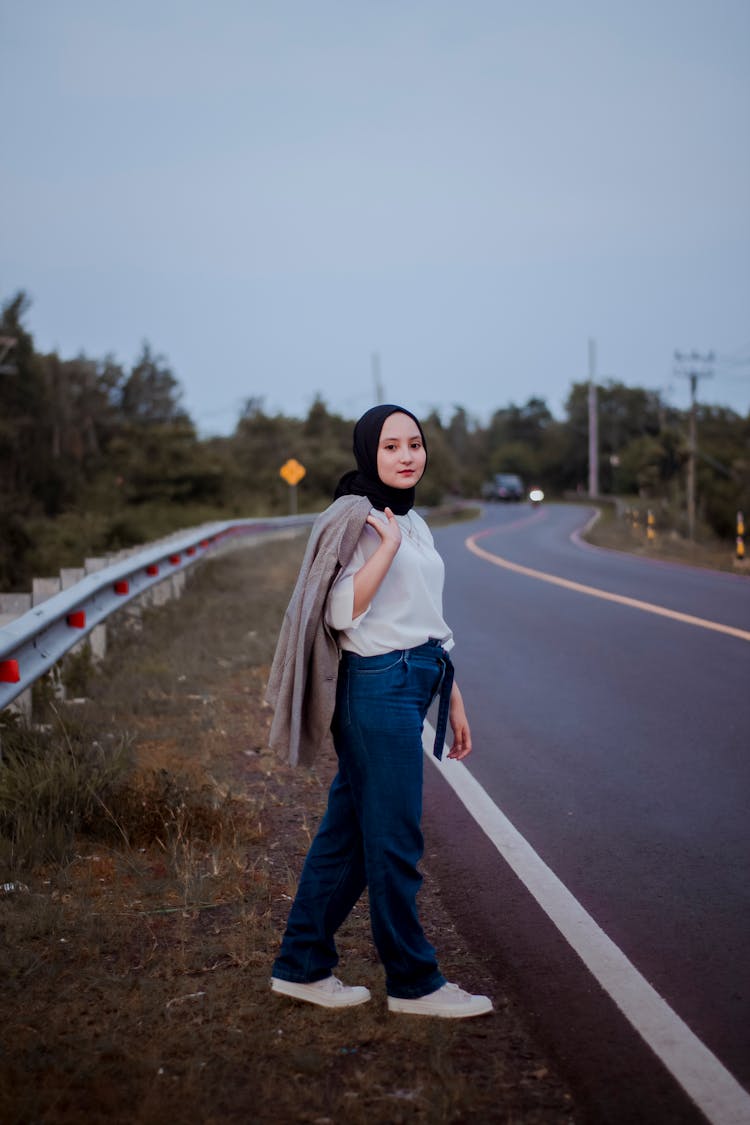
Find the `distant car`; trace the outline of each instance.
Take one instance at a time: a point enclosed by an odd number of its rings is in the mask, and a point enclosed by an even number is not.
[[[521,501],[524,495],[524,486],[520,477],[516,474],[500,473],[496,475],[482,486],[482,495],[484,499],[509,502],[516,502]]]

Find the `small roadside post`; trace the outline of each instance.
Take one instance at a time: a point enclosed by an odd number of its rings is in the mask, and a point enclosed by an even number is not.
[[[304,466],[292,457],[283,464],[280,470],[280,475],[289,486],[290,492],[290,515],[297,515],[297,485],[302,480],[306,473]]]
[[[745,525],[743,512],[738,510],[736,514],[736,547],[734,563],[736,567],[744,569],[747,565],[745,550]]]

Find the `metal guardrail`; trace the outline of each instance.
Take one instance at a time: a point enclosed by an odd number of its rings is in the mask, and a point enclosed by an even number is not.
[[[7,706],[61,659],[64,655],[110,615],[162,582],[185,570],[234,538],[311,525],[315,515],[228,521],[204,525],[150,545],[124,559],[88,575],[71,587],[52,596],[37,606],[0,628],[0,711]]]

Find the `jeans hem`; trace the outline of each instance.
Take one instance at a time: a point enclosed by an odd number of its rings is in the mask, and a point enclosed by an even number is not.
[[[441,972],[438,971],[424,981],[417,985],[409,986],[395,986],[387,985],[387,994],[393,998],[406,999],[418,999],[431,993],[437,990],[447,983],[446,979]]]
[[[291,983],[306,984],[312,984],[328,978],[333,974],[330,970],[325,970],[313,973],[308,977],[285,970],[274,966],[271,974],[273,978],[284,980]]]

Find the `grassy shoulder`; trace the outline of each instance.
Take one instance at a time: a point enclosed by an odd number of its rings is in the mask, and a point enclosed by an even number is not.
[[[646,508],[624,508],[620,513],[612,504],[598,505],[594,502],[587,503],[598,507],[599,517],[590,527],[584,537],[586,541],[598,546],[630,553],[638,556],[688,564],[694,566],[750,575],[750,567],[737,565],[735,561],[735,548],[733,543],[719,540],[704,533],[700,539],[691,542],[676,531],[660,528],[657,520],[653,528],[653,538],[649,538]]]
[[[426,522],[432,527],[442,527],[453,523],[473,520],[481,514],[481,506],[475,503],[459,500],[453,502],[447,502],[429,509],[424,512]]]
[[[262,699],[277,631],[301,558],[305,540],[291,537],[252,546],[200,565],[180,601],[136,615],[124,614],[111,633],[108,660],[88,681],[85,703],[49,703],[43,731],[5,728],[2,745],[38,770],[35,784],[0,797],[2,973],[4,1018],[1,1033],[0,1119],[10,1123],[129,1122],[368,1122],[522,1122],[535,1125],[575,1121],[572,1098],[525,1030],[523,1014],[502,993],[502,965],[491,982],[464,946],[427,870],[421,901],[425,927],[439,948],[443,969],[466,987],[493,992],[498,1012],[485,1020],[450,1022],[389,1016],[364,897],[340,932],[343,977],[370,986],[374,1001],[348,1012],[327,1012],[270,995],[269,974],[307,848],[323,810],[335,760],[324,754],[314,769],[292,769],[266,748],[271,713]],[[77,779],[80,802],[71,806],[71,777]],[[19,834],[25,791],[28,821]]]

